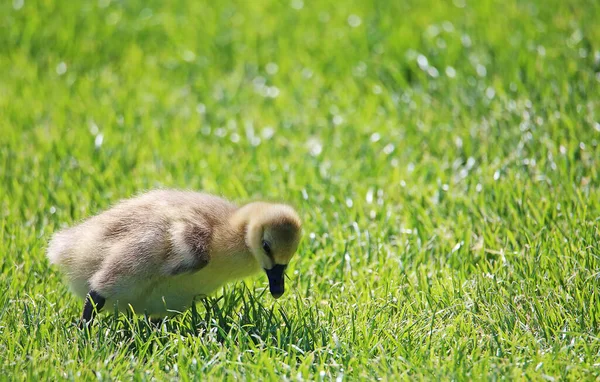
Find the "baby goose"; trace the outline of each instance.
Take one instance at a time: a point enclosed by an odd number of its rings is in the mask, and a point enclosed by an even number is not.
[[[246,277],[263,269],[268,277],[271,295],[278,299],[284,292],[284,272],[290,259],[297,249],[301,234],[301,222],[295,210],[287,205],[255,202],[239,208],[223,199],[203,193],[169,190],[156,190],[122,202],[112,208],[75,226],[56,233],[49,243],[47,255],[51,263],[56,264],[65,272],[73,292],[85,300],[82,318],[84,322],[90,322],[96,312],[106,304],[116,304],[120,310],[126,310],[129,304],[137,312],[159,317],[179,312],[189,307],[197,296],[207,296],[226,282]]]

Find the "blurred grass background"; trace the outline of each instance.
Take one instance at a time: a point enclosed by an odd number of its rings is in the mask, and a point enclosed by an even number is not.
[[[89,1],[13,0],[0,3],[0,251],[3,255],[0,302],[0,370],[6,379],[279,379],[511,378],[598,378],[600,300],[598,296],[599,157],[600,3],[589,1],[299,1]],[[298,207],[305,222],[305,238],[289,272],[291,289],[281,302],[262,294],[267,278],[260,276],[226,289],[226,293],[154,329],[136,318],[116,315],[105,317],[90,337],[71,326],[82,307],[44,258],[46,241],[54,231],[109,207],[115,201],[155,187],[189,188],[216,193],[242,203],[254,199],[286,200]]]

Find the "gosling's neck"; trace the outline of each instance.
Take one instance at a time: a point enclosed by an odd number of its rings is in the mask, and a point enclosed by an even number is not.
[[[230,218],[215,229],[212,240],[211,247],[213,265],[220,269],[221,274],[226,275],[226,279],[240,279],[255,273],[261,269],[255,257],[251,252],[246,239],[248,220],[247,214],[243,213],[238,213],[238,209]]]
[[[250,215],[247,206],[243,206],[237,210],[220,224],[214,231],[211,246],[211,250],[225,257],[244,257],[249,256],[253,258],[247,240],[248,224],[250,219]]]

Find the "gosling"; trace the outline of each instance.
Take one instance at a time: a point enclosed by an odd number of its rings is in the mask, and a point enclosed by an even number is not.
[[[239,208],[224,199],[203,193],[171,190],[156,190],[121,202],[110,209],[77,225],[54,234],[48,246],[47,255],[51,263],[57,265],[65,273],[73,292],[85,300],[81,323],[89,323],[105,304],[115,306],[122,311],[132,308],[137,313],[145,313],[154,319],[175,314],[191,306],[196,298],[208,296],[226,282],[242,279],[264,269],[268,277],[270,293],[277,299],[284,293],[284,273],[291,258],[296,251],[301,237],[301,221],[294,209],[288,205],[259,202],[250,203]]]

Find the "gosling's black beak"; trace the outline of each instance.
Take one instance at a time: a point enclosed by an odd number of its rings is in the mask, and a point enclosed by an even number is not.
[[[278,298],[284,294],[284,272],[287,266],[287,265],[276,264],[270,269],[265,269],[268,277],[269,282],[269,286],[270,292],[274,298]]]

